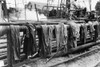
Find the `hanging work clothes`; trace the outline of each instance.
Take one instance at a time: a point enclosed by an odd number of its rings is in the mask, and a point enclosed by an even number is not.
[[[68,35],[67,31],[68,25],[66,25],[63,23],[59,23],[60,27],[60,37],[59,35],[60,39],[60,49],[63,49],[64,52],[68,51],[67,50],[67,43]]]
[[[68,43],[67,41],[68,45],[68,51],[70,48],[74,48],[75,46],[73,41],[74,41],[73,31],[71,26],[69,24],[68,31]]]
[[[94,32],[95,31],[94,26],[92,21],[89,21],[88,23],[90,27],[90,32]]]
[[[71,26],[72,30],[72,34],[73,38],[72,36],[73,39],[74,47],[77,47],[77,43],[79,36],[80,38],[80,32],[79,34],[80,30],[80,26],[82,25],[78,24],[74,23],[76,22],[72,22],[68,24]]]
[[[49,47],[50,51],[49,51],[51,55],[53,47],[55,47],[54,38],[55,37],[54,34],[55,34],[54,27],[55,29],[54,25],[48,25],[49,29],[49,38],[48,36],[49,40]]]
[[[60,48],[63,44],[64,46],[64,24],[63,23],[59,23],[60,27]]]
[[[67,45],[68,39],[68,28],[69,26],[68,25],[64,25],[64,42],[65,48],[64,52],[67,52],[68,50],[68,43]]]
[[[8,40],[6,41],[10,41],[8,43],[10,43],[12,52],[12,60],[14,64],[15,60],[20,60],[20,46],[21,44],[20,35],[19,31],[20,33],[19,26],[14,26],[12,25],[9,27],[10,29],[7,34],[7,38]],[[9,45],[10,44],[8,44],[8,45]]]
[[[46,45],[47,46],[49,46],[49,26],[47,25],[42,25],[43,32]]]
[[[49,31],[50,30],[48,25],[42,25],[42,30],[44,31],[42,33],[43,33],[43,36],[44,38],[43,38],[43,42],[45,43],[43,44],[45,46],[46,53],[49,54],[50,53],[50,45],[52,44],[49,41],[50,41],[50,37],[53,37],[49,35]],[[50,37],[49,37],[50,36]]]
[[[84,26],[81,25],[80,28],[80,41],[83,45],[85,42],[86,38],[85,37]]]
[[[87,30],[87,26],[84,22],[82,25],[84,32],[83,33],[84,39],[84,43],[86,43],[86,39],[88,34]]]
[[[100,28],[98,21],[94,21],[93,23],[95,31],[94,41],[96,41],[98,38],[99,33],[100,35],[100,30],[99,26]]]
[[[59,50],[60,44],[60,30],[61,26],[59,25],[55,25],[56,38],[57,51]]]
[[[47,47],[45,39],[45,35],[44,32],[45,30],[44,31],[42,30],[46,28],[43,28],[43,26],[39,26],[41,27],[37,28],[37,33],[39,40],[39,53],[41,57],[46,57],[47,56],[49,51],[49,47]]]
[[[92,21],[90,21],[88,22],[89,26],[89,34],[91,39],[93,40],[93,36],[94,30],[95,32],[94,26]]]
[[[24,48],[25,58],[29,58],[27,57],[31,56],[38,51],[38,49],[36,43],[36,34],[35,30],[36,32],[36,27],[31,24],[28,24],[27,27],[28,29],[24,32],[25,36],[24,41]]]
[[[60,49],[64,49],[64,52],[66,52],[68,47],[67,48],[68,44],[67,46],[68,35],[68,31],[67,28],[68,30],[68,25],[66,25],[62,23],[61,23],[57,25],[55,25],[56,38],[57,51],[62,50]]]

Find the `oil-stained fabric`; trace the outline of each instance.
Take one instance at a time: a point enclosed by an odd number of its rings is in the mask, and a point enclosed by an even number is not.
[[[94,26],[97,25],[97,31],[99,35],[100,33],[100,25],[98,21],[94,21],[93,24]],[[95,28],[95,30],[96,30],[96,29]]]
[[[29,33],[29,29],[27,28],[24,32],[23,37],[24,35],[23,39],[24,43],[23,41],[23,53],[25,53],[25,59],[29,58],[28,57],[27,50],[28,52],[28,46],[27,48],[28,44]]]
[[[60,47],[64,45],[65,47],[64,40],[64,24],[63,23],[59,23],[60,27],[61,27],[60,30]]]
[[[71,26],[69,24],[68,31],[68,43],[67,41],[68,47],[68,51],[70,48],[74,48],[75,46],[73,41],[74,41],[73,31]]]
[[[14,26],[12,25],[8,28],[10,28],[9,32],[7,34],[7,38],[8,36],[10,37],[6,39],[8,39],[11,44],[12,53],[13,57],[13,61],[16,60],[20,60],[20,44],[21,46],[20,36],[19,31],[20,33],[19,26]]]
[[[84,40],[86,40],[85,35],[84,28],[81,24],[80,29],[80,41],[83,45],[86,41]]]
[[[44,37],[46,45],[49,46],[49,26],[47,25],[41,25],[43,30]]]
[[[90,27],[90,32],[94,32],[95,31],[94,27],[93,22],[88,22],[88,23]]]
[[[42,27],[43,39],[42,39],[44,43],[43,45],[45,46],[46,53],[49,54],[50,52],[50,45],[49,38],[50,40],[49,35],[51,37],[49,34],[49,26],[47,25],[43,25],[40,27]]]
[[[76,30],[77,32],[76,35],[78,39],[80,36],[80,30],[81,24],[76,24]]]
[[[52,46],[56,44],[53,44],[54,40],[53,42],[54,38],[54,34],[53,33],[54,29],[54,25],[48,25],[49,29],[49,38],[48,36],[49,40],[49,43],[50,55],[52,51]]]
[[[67,45],[68,39],[68,28],[69,26],[68,25],[64,25],[64,40],[65,50],[63,51],[67,52],[68,48],[68,43]]]
[[[77,47],[77,43],[79,36],[80,38],[80,32],[79,34],[80,30],[80,26],[82,25],[78,24],[77,24],[74,22],[70,23],[69,24],[72,29],[72,34],[73,38],[72,36],[73,39],[74,47]]]
[[[29,55],[30,56],[31,56],[38,51],[36,43],[36,34],[35,30],[36,32],[36,27],[31,24],[28,24],[27,26],[28,30],[23,34],[27,33],[24,39],[24,52],[27,59]]]
[[[57,50],[58,52],[60,45],[60,32],[61,26],[59,25],[55,25],[56,38]]]
[[[68,47],[67,43],[68,37],[68,33],[67,28],[68,30],[68,25],[66,25],[63,23],[58,24],[60,25],[60,37],[59,35],[60,39],[60,48],[63,49],[61,48],[65,49],[62,51],[66,52],[67,50],[67,45]]]
[[[88,21],[90,22],[88,22],[89,26],[90,30],[89,29],[89,34],[91,38],[92,40],[93,38],[93,34],[95,30],[94,27],[93,22]]]
[[[88,34],[87,30],[87,26],[84,22],[82,25],[84,32],[83,34],[84,38],[84,43],[86,43],[86,39]]]
[[[46,44],[45,39],[45,35],[43,31],[43,27],[41,25],[40,28],[37,28],[37,33],[39,40],[39,53],[41,57],[46,57],[48,55],[49,49]]]
[[[93,23],[95,31],[94,41],[96,41],[98,38],[99,33],[100,35],[100,27],[98,22],[97,21],[93,22]]]
[[[68,30],[68,25],[66,25],[62,23],[61,23],[57,25],[55,25],[56,38],[57,52],[58,50],[63,48],[64,50],[64,52],[66,52],[68,47],[67,43],[68,37],[68,32],[67,28]]]

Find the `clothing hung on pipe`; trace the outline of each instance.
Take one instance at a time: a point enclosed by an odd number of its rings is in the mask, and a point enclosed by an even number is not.
[[[72,46],[77,47],[77,42],[80,36],[80,26],[82,25],[78,24],[74,23],[76,22],[72,22],[70,23],[69,24],[69,25],[71,29],[69,30],[71,30],[70,33],[72,33],[71,36],[72,41],[74,45]],[[70,36],[70,35],[69,34],[69,36]]]
[[[84,28],[85,27],[81,25],[80,28],[80,40],[81,44],[84,44],[86,41],[85,33]]]
[[[87,27],[87,26],[84,22],[82,25],[83,31],[84,29],[83,34],[84,38],[83,39],[83,43],[86,43],[86,39],[88,34]]]
[[[48,39],[49,35],[49,27],[47,25],[43,25],[41,26],[43,30],[44,37],[46,44],[46,46],[49,46],[49,37]]]
[[[29,58],[27,57],[31,56],[38,51],[38,47],[37,49],[38,46],[36,44],[36,31],[35,33],[36,29],[35,26],[31,24],[29,24],[27,25],[27,29],[28,30],[24,31],[25,38],[24,39],[24,46],[23,51],[25,54],[25,58]]]
[[[61,23],[57,25],[55,25],[56,40],[57,51],[60,51],[58,50],[63,49],[64,52],[66,52],[69,44],[67,44],[68,38],[68,25],[66,25],[62,23]]]
[[[55,41],[54,37],[54,33],[55,33],[54,29],[55,29],[54,25],[48,25],[49,29],[49,34],[48,39],[49,37],[49,43],[50,53],[51,55],[53,47],[55,47],[54,39]]]
[[[71,26],[69,24],[68,31],[68,51],[70,48],[74,48],[77,47],[76,38],[75,36],[74,38],[73,30]]]
[[[89,21],[88,23],[89,25],[89,29],[90,27],[89,32],[90,37],[93,41],[93,36],[94,30],[95,32],[94,26],[92,21]]]
[[[93,23],[95,31],[95,35],[94,40],[95,42],[97,40],[100,33],[100,26],[98,22],[99,21],[97,21],[93,22]]]
[[[63,52],[66,52],[68,49],[67,50],[68,46],[67,42],[68,40],[68,25],[66,25],[63,23],[58,24],[60,25],[60,37],[59,35],[60,39],[60,45],[59,49],[63,49]]]
[[[43,26],[39,26],[41,27],[37,28],[37,33],[39,40],[39,53],[41,57],[46,57],[49,53],[49,48],[46,44],[45,39],[45,35],[43,31],[44,27],[43,29]]]
[[[68,39],[68,28],[69,26],[68,25],[64,25],[64,43],[65,47],[64,52],[67,52],[68,50],[68,43],[67,45]]]
[[[55,25],[56,38],[56,42],[57,50],[58,52],[60,45],[60,25]]]
[[[20,33],[19,26],[16,26],[10,25],[9,29],[10,27],[10,29],[7,34],[7,39],[8,43],[7,41],[8,45],[10,44],[11,46],[10,47],[12,51],[12,61],[14,64],[15,60],[20,60],[20,47],[21,43],[20,36],[19,31]]]

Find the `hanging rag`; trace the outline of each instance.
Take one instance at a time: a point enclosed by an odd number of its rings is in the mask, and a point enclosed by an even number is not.
[[[76,22],[70,22],[69,24],[71,28],[71,30],[70,28],[72,35],[71,33],[72,37],[71,35],[73,41],[74,47],[77,47],[77,43],[78,39],[80,36],[80,26],[82,25],[78,24],[74,23]]]
[[[93,39],[93,35],[95,30],[94,27],[93,22],[91,21],[88,22],[89,26],[90,30],[89,29],[89,34],[91,38],[92,39]]]
[[[49,37],[49,42],[50,54],[52,53],[52,48],[55,46],[54,41],[54,32],[53,32],[55,28],[54,29],[54,25],[48,25],[49,29],[49,35],[48,39]]]
[[[84,43],[86,43],[86,39],[88,34],[87,27],[87,26],[84,22],[82,25],[84,31],[83,32],[84,39]]]
[[[68,28],[69,26],[68,25],[64,25],[64,43],[65,47],[64,52],[67,52],[68,50],[68,43],[67,45],[68,39]]]
[[[25,31],[24,32],[25,37],[24,40],[24,48],[25,58],[29,58],[30,57],[39,50],[38,49],[37,47],[38,47],[36,44],[36,34],[35,30],[36,32],[36,27],[34,25],[30,24],[29,24],[27,25],[26,25],[28,29]]]
[[[94,40],[95,42],[97,40],[100,33],[100,26],[98,22],[99,21],[97,21],[93,22],[93,23],[95,31]]]
[[[10,25],[9,29],[10,27],[10,29],[7,34],[7,41],[10,41],[6,43],[8,43],[8,46],[10,42],[12,53],[12,57],[13,55],[12,60],[14,64],[15,60],[20,60],[20,46],[21,44],[20,35],[19,31],[20,33],[19,26],[16,26]]]
[[[57,50],[58,51],[60,47],[60,30],[61,26],[59,25],[55,25],[56,38]]]
[[[44,30],[45,31],[44,29],[46,29],[42,27],[44,26],[39,26],[41,27],[37,28],[37,33],[39,40],[39,53],[41,57],[46,57],[49,53],[48,54],[49,50],[47,46],[48,43],[46,43],[45,39],[46,41],[45,36]]]

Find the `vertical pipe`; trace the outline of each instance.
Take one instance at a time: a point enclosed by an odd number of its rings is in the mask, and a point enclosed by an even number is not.
[[[15,1],[15,10],[17,8],[16,0]],[[17,12],[15,11],[15,16],[17,16]],[[18,21],[18,16],[17,19]]]
[[[8,67],[13,67],[12,64],[12,50],[11,46],[12,46],[9,39],[10,38],[9,33],[10,35],[10,30],[8,30],[7,35],[7,59]]]
[[[61,10],[62,6],[62,0],[61,0],[60,5],[60,16],[62,19],[62,8]]]
[[[48,0],[47,1],[47,18],[48,16],[49,11],[48,13],[49,10],[49,6],[48,8],[49,5],[48,2],[50,1]]]
[[[3,15],[2,6],[2,2],[0,0],[0,22],[4,21],[3,20]]]
[[[38,21],[39,21],[39,17],[38,16],[36,4],[35,5],[34,3],[36,12],[37,20]]]
[[[70,8],[71,4],[70,6],[70,0],[66,0],[66,7],[68,10],[68,14],[70,19]]]

